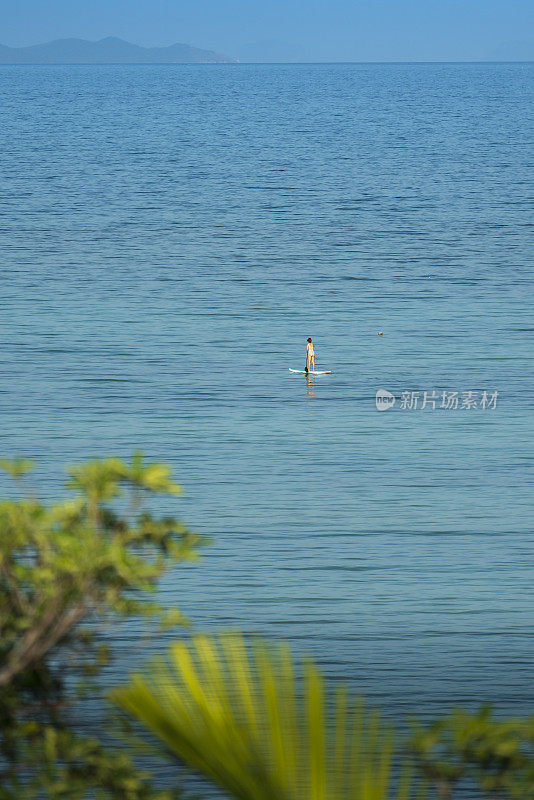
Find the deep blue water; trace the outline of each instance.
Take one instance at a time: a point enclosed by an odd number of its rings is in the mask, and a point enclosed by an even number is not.
[[[533,421],[532,210],[533,64],[297,65],[1,67],[1,365],[2,451],[38,459],[37,483],[45,496],[58,496],[62,466],[92,454],[130,454],[135,448],[173,464],[188,493],[180,509],[189,525],[215,538],[201,565],[181,568],[163,583],[163,601],[177,602],[199,628],[237,627],[291,640],[299,651],[311,651],[329,675],[344,679],[398,720],[412,712],[431,717],[454,704],[493,700],[501,713],[532,713],[533,572],[532,565]],[[375,392],[436,391],[437,409],[376,411]],[[499,392],[496,409],[439,409],[442,391]],[[302,367],[307,336],[315,338],[318,366],[334,373],[309,380],[287,370]],[[121,632],[122,668],[138,665],[148,653],[130,647],[145,622]]]

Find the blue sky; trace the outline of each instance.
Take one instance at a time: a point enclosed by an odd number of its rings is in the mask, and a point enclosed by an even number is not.
[[[484,60],[493,58],[534,58],[534,1],[524,0],[263,0],[123,0],[2,0],[2,23],[0,43],[19,46],[72,36],[93,39],[114,35],[136,43],[153,46],[182,42],[219,51],[245,60],[254,54],[277,60],[347,61],[446,60]]]

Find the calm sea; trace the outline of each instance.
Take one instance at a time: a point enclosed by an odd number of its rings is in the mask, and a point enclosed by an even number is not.
[[[470,706],[492,699],[501,713],[532,714],[533,596],[532,588],[533,278],[528,256],[533,236],[531,193],[533,64],[398,65],[1,66],[1,451],[38,459],[36,482],[45,497],[59,496],[63,465],[96,454],[129,454],[135,449],[172,464],[187,490],[181,515],[194,528],[215,538],[201,565],[181,568],[163,582],[162,600],[180,605],[200,630],[237,627],[291,640],[299,652],[312,652],[329,676],[347,681],[397,720],[413,712],[429,718],[459,702]],[[132,646],[146,622],[121,631],[119,660],[110,682],[149,654]],[[306,337],[315,339],[317,367],[334,371],[314,379],[288,373],[288,367],[303,368]],[[374,395],[382,388],[397,396],[393,409],[377,412]],[[459,408],[441,409],[443,393],[459,392]],[[497,405],[485,408],[484,391]]]

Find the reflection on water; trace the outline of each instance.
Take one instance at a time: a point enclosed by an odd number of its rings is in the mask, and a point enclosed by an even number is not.
[[[306,375],[307,391],[307,396],[309,400],[315,396],[315,386],[316,376],[308,374]],[[313,413],[314,409],[313,402],[308,401],[306,406],[309,413]]]

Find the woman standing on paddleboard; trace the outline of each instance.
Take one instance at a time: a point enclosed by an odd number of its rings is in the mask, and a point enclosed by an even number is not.
[[[315,355],[314,346],[311,338],[308,338],[307,343],[306,349],[307,363],[307,371],[315,371]]]

